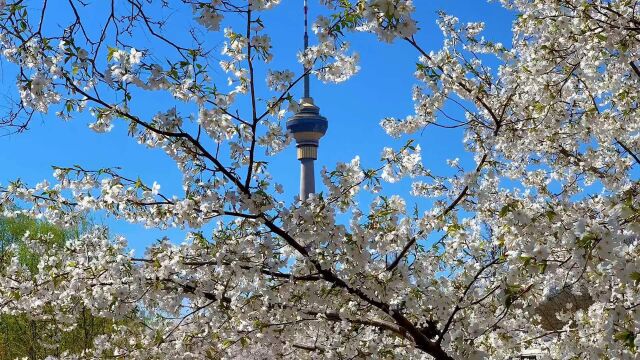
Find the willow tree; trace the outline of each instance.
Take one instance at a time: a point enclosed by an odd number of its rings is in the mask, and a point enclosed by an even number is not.
[[[146,184],[114,169],[55,168],[56,184],[42,183],[32,188],[18,181],[4,187],[0,200],[9,216],[14,203],[31,205],[21,213],[67,227],[94,211],[153,228],[191,227],[186,241],[166,240],[150,246],[143,255],[131,257],[124,237],[110,238],[105,228],[96,228],[67,243],[62,252],[41,252],[36,276],[14,259],[0,277],[2,312],[39,314],[53,308],[61,320],[75,316],[70,303],[81,302],[96,315],[117,319],[139,305],[158,319],[143,328],[120,327],[96,340],[80,357],[169,358],[506,358],[528,348],[538,348],[552,358],[635,358],[638,341],[640,198],[640,118],[637,111],[640,92],[640,4],[629,0],[501,0],[514,15],[511,44],[493,43],[482,36],[483,23],[461,23],[453,16],[441,13],[438,23],[446,39],[438,51],[427,52],[416,36],[418,29],[411,0],[322,0],[329,16],[315,18],[316,45],[299,54],[300,67],[272,70],[269,28],[259,18],[263,11],[277,12],[279,0],[191,0],[86,2],[70,0],[61,3],[1,0],[0,45],[4,59],[19,68],[16,84],[21,98],[4,122],[19,127],[36,112],[57,111],[59,117],[71,119],[86,111],[92,115],[91,129],[108,134],[114,123],[122,122],[143,147],[163,149],[183,174],[183,195],[164,194],[158,184]],[[292,92],[306,73],[328,82],[346,82],[358,69],[357,57],[345,44],[353,32],[367,32],[384,42],[400,42],[416,50],[414,114],[379,121],[390,136],[406,138],[435,126],[462,128],[461,141],[476,163],[468,169],[452,160],[453,176],[443,176],[422,161],[418,145],[383,149],[379,168],[364,169],[357,158],[323,172],[324,193],[293,203],[281,197],[264,157],[279,151],[290,142],[281,121],[298,108]],[[178,35],[159,16],[164,8],[193,14],[192,30]],[[175,103],[156,104],[156,115],[146,116],[140,110],[146,94],[170,94]],[[385,196],[385,184],[402,180],[412,183],[411,197]],[[225,39],[220,64],[212,63],[210,37],[219,32]],[[65,4],[69,22],[50,27],[49,8]],[[460,106],[466,117],[454,120],[439,115],[444,106]],[[434,206],[416,211],[407,208],[407,200],[430,198]],[[551,312],[540,311],[561,294],[568,300]],[[256,84],[266,79],[272,90],[258,93]],[[26,238],[32,248],[39,250],[39,238]],[[186,103],[197,111],[176,110]],[[219,65],[229,78],[218,78]],[[210,225],[212,233],[196,230]]]

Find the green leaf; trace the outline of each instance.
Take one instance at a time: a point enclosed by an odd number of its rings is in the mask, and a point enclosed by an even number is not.
[[[520,260],[522,261],[524,266],[528,266],[531,262],[533,259],[533,257],[529,256],[520,256]]]
[[[546,270],[548,265],[547,261],[543,261],[536,264],[536,265],[540,273],[540,274],[544,274]]]
[[[544,111],[546,107],[545,105],[539,102],[535,102],[533,106],[535,112],[540,113],[544,112]]]
[[[111,61],[113,58],[114,53],[118,50],[118,49],[114,47],[108,47],[107,60],[107,61]]]
[[[545,211],[545,215],[549,221],[553,221],[554,217],[555,219],[556,213],[554,211],[550,210],[546,212]]]
[[[511,203],[504,205],[501,209],[498,215],[502,218],[506,216],[509,213],[515,210],[516,208],[516,204],[518,203]]]
[[[447,226],[447,234],[454,234],[457,232],[464,230],[463,226],[457,223],[455,223]]]
[[[508,284],[505,289],[505,293],[506,295],[505,299],[505,303],[508,307],[509,306],[517,299],[518,294],[522,291],[522,287],[518,285],[510,285]]]
[[[627,347],[632,350],[635,350],[635,342],[634,344],[635,334],[629,330],[625,330],[614,334],[614,339],[617,341],[621,342]]]
[[[581,248],[588,249],[592,248],[596,240],[598,240],[598,237],[594,234],[590,232],[589,232],[577,241],[577,246]]]

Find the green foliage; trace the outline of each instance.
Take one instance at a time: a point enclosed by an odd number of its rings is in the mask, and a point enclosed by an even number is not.
[[[81,353],[84,349],[91,348],[93,340],[97,335],[109,333],[113,324],[111,320],[94,316],[86,309],[82,309],[72,329],[64,331],[59,330],[61,325],[54,320],[48,321],[30,319],[27,315],[0,315],[0,360],[21,358],[36,359],[42,359],[48,356],[58,356],[66,351],[70,353]]]
[[[614,335],[615,340],[620,342],[626,347],[633,351],[635,351],[635,335],[633,332],[626,330],[622,330],[624,331],[619,332]]]
[[[51,234],[49,246],[60,245],[64,243],[65,239],[72,235],[71,231],[66,231],[47,223],[40,222],[24,217],[20,217],[13,219],[0,218],[0,264],[4,267],[9,260],[10,255],[7,251],[9,247],[13,244],[17,245],[17,255],[20,262],[28,267],[30,271],[35,272],[37,269],[38,257],[24,245],[22,239],[25,233],[46,234]]]
[[[47,320],[31,319],[28,314],[10,315],[4,314],[0,315],[0,360],[21,358],[34,359],[42,359],[48,356],[59,356],[64,352],[79,354],[85,349],[90,348],[95,337],[102,334],[109,334],[115,324],[113,320],[95,316],[81,304],[78,304],[77,318],[72,326],[61,324],[53,317]],[[57,246],[61,246],[70,237],[78,235],[81,229],[71,230],[64,230],[47,223],[37,221],[24,217],[19,217],[14,219],[0,218],[0,271],[4,271],[12,256],[17,256],[20,262],[28,267],[32,272],[36,273],[39,260],[37,255],[26,246],[22,240],[26,232],[40,236],[46,240],[46,245],[52,249]],[[135,326],[138,314],[131,314],[133,319],[117,322],[121,325]],[[8,251],[12,245],[18,249],[14,252]]]
[[[591,249],[599,240],[598,236],[597,235],[590,232],[587,232],[582,238],[578,239],[576,243],[578,247],[583,248],[587,250]]]

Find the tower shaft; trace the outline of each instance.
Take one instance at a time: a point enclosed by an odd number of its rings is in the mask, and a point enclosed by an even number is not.
[[[315,193],[315,178],[314,163],[314,159],[301,159],[300,176],[300,200],[306,200],[310,194]]]

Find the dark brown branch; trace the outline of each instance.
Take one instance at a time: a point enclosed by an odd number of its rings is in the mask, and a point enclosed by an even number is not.
[[[616,143],[622,147],[639,165],[640,163],[640,157],[633,152],[629,147],[622,142],[617,139],[615,139]]]
[[[250,6],[247,12],[246,36],[248,45],[247,48],[247,59],[249,71],[249,81],[251,104],[252,117],[251,130],[252,131],[251,138],[251,142],[249,152],[249,157],[247,173],[245,181],[245,187],[250,188],[254,164],[255,148],[257,140],[257,134],[256,132],[258,123],[257,114],[255,90],[255,81],[252,55],[251,34],[251,26],[252,22],[251,17],[252,14]]]

